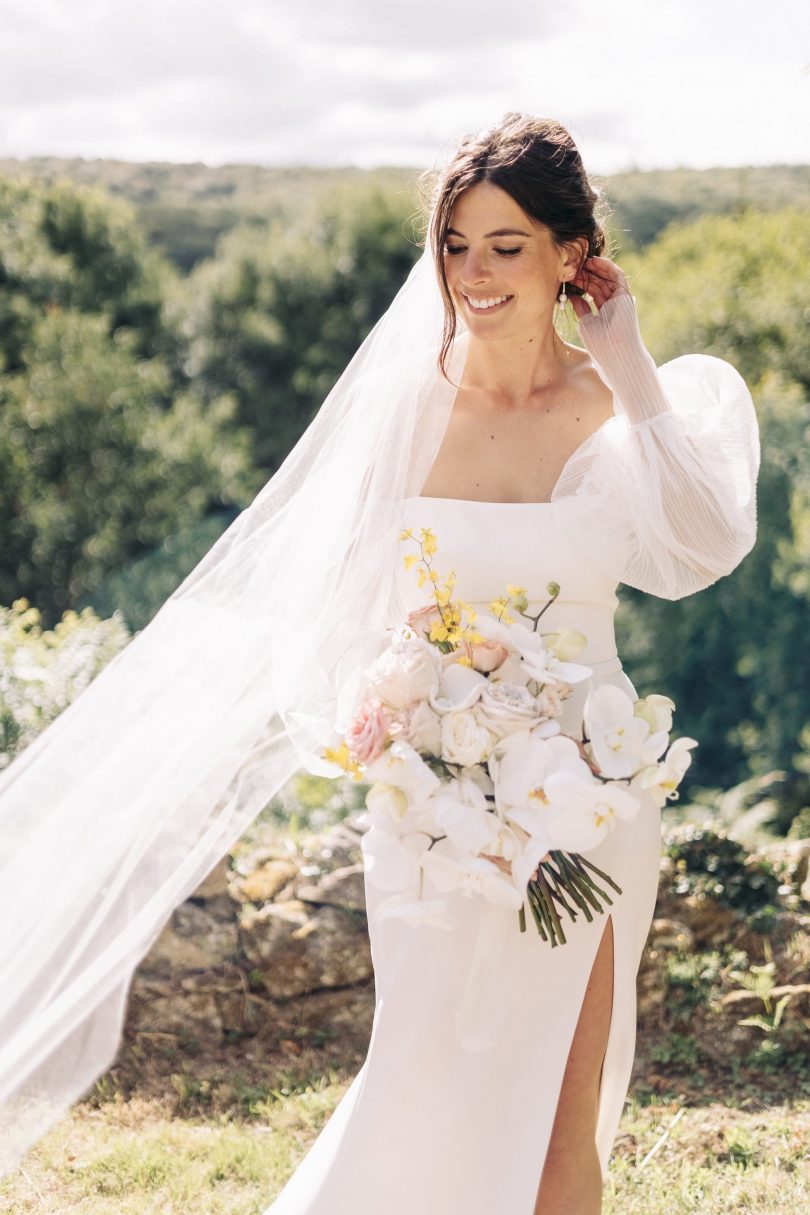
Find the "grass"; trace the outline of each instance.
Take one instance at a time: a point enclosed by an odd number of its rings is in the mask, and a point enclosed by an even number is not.
[[[327,1119],[349,1082],[331,1079],[283,1094],[255,1095],[248,1118],[224,1114],[207,1118],[174,1116],[160,1100],[122,1099],[120,1094],[100,1105],[80,1104],[39,1143],[16,1172],[0,1184],[0,1210],[18,1215],[261,1215]],[[732,1108],[717,1104],[691,1106],[676,1102],[629,1103],[621,1123],[605,1196],[604,1215],[738,1215],[792,1215],[810,1205],[810,1180],[802,1162],[810,1127],[810,1102],[759,1108]]]

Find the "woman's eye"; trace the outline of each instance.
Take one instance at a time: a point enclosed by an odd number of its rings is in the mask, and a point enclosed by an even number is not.
[[[464,247],[460,246],[450,247],[452,246],[445,246],[445,252],[452,255],[457,254],[464,251]]]
[[[504,256],[514,256],[521,252],[522,247],[508,248],[497,248],[496,252]]]

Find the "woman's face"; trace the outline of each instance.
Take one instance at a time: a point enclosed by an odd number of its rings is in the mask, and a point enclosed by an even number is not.
[[[574,267],[571,254],[554,243],[549,229],[531,219],[508,193],[492,183],[480,182],[466,190],[453,205],[443,258],[447,281],[457,312],[474,337],[493,340],[536,333],[552,323],[553,309],[561,280],[570,278]]]

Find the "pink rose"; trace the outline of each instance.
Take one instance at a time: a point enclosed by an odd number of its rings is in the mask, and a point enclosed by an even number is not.
[[[463,641],[458,648],[442,657],[442,664],[443,668],[454,662],[458,662],[463,658],[471,662],[472,669],[484,674],[488,674],[499,668],[504,662],[508,656],[508,650],[501,643],[489,640],[485,640],[481,642],[473,643]]]
[[[386,708],[374,697],[362,705],[355,713],[346,735],[346,740],[351,754],[360,764],[369,764],[379,757],[385,748],[389,738],[390,722]]]

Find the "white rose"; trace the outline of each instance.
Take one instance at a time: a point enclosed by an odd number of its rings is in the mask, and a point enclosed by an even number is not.
[[[495,738],[499,739],[518,730],[525,729],[539,717],[537,700],[526,686],[504,681],[488,682],[474,710],[479,721]]]
[[[421,701],[402,710],[393,721],[392,736],[404,738],[418,753],[436,756],[441,755],[442,738],[440,718],[427,702]]]
[[[489,756],[494,740],[488,729],[480,724],[474,713],[466,709],[445,713],[441,719],[442,757],[448,762],[467,767],[483,762]]]
[[[397,711],[417,701],[427,699],[438,686],[439,674],[439,653],[434,646],[417,638],[395,641],[374,662],[367,673],[369,687],[375,692],[379,699]]]

